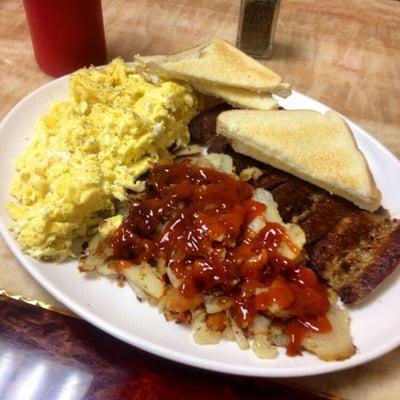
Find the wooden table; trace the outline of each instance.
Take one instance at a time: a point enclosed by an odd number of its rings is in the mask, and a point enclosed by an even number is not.
[[[398,157],[400,157],[400,2],[389,0],[354,0],[350,2],[337,0],[283,0],[273,56],[266,64],[278,72],[298,90],[325,103],[349,117],[372,133]],[[217,36],[235,43],[239,1],[221,0],[208,1],[202,0],[103,0],[103,7],[109,59],[119,55],[129,61],[134,53],[152,54],[178,51]],[[10,0],[2,0],[0,7],[0,116],[4,116],[20,99],[33,90],[52,79],[39,70],[34,60],[30,39],[21,2]],[[396,399],[400,388],[400,349],[371,363],[351,370],[314,378],[313,377],[294,380],[303,385],[352,399]],[[7,289],[10,294],[19,294],[61,307],[26,274],[1,239],[0,244],[1,269],[0,289]]]

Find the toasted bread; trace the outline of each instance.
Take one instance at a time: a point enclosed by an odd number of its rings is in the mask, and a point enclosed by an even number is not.
[[[339,293],[342,300],[348,304],[360,303],[395,270],[400,263],[400,221],[391,219],[387,211],[381,208],[371,214],[360,209],[348,201],[328,193],[324,190],[301,180],[289,174],[234,151],[230,146],[227,138],[216,134],[216,121],[219,114],[230,107],[222,104],[199,115],[192,120],[189,127],[192,141],[207,146],[209,152],[222,152],[232,156],[237,174],[244,169],[256,167],[263,173],[251,182],[254,186],[264,188],[272,193],[284,222],[298,223],[306,235],[306,247],[310,256],[310,267],[324,280]]]
[[[196,82],[191,85],[200,93],[216,97],[222,99],[231,105],[238,108],[242,108],[260,110],[272,110],[278,108],[278,103],[269,93],[258,93],[239,88],[201,84]]]
[[[286,97],[290,94],[291,90],[289,83],[282,82],[282,78],[276,73],[256,61],[222,39],[214,39],[194,48],[170,56],[153,56],[145,57],[137,55],[134,60],[139,64],[146,65],[154,72],[162,76],[186,81],[192,84],[221,87],[236,88],[257,93],[271,93]]]
[[[284,111],[264,111],[232,110],[221,113],[217,120],[217,133],[221,134],[228,138],[234,150],[287,172],[352,202],[361,208],[371,211],[375,210],[380,206],[381,195],[377,188],[367,162],[357,145],[351,131],[343,119],[336,112],[329,110],[323,115],[315,111],[306,110]]]

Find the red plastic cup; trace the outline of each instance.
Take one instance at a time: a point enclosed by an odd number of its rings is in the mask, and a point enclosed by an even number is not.
[[[48,74],[56,77],[64,75],[85,66],[106,64],[107,56],[102,11],[101,0],[24,0],[24,5],[30,30],[36,60],[41,69]]]

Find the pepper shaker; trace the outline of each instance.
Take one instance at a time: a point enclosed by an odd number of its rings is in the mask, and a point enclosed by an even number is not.
[[[280,6],[280,0],[241,0],[237,41],[237,47],[246,53],[257,58],[269,58],[272,53],[273,43]]]

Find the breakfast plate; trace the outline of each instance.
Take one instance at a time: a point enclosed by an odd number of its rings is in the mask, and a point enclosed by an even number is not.
[[[288,357],[282,348],[277,359],[265,360],[258,359],[252,352],[240,350],[234,342],[222,342],[216,345],[200,346],[194,343],[190,329],[180,325],[166,322],[155,308],[146,303],[140,303],[127,285],[122,288],[104,276],[95,278],[77,271],[77,260],[61,263],[40,262],[22,253],[18,244],[7,229],[11,221],[5,208],[9,198],[8,193],[11,179],[14,174],[13,159],[23,151],[33,134],[32,126],[53,100],[64,98],[67,91],[68,77],[63,77],[47,84],[26,97],[5,117],[0,127],[0,165],[2,178],[0,184],[0,229],[9,247],[24,267],[45,289],[79,316],[108,333],[132,345],[159,356],[182,363],[211,370],[242,375],[269,377],[289,377],[313,375],[335,371],[362,364],[382,355],[400,345],[400,322],[396,314],[396,306],[400,301],[400,271],[396,271],[364,304],[351,308],[351,331],[358,350],[354,356],[344,361],[325,362],[308,353],[295,357]],[[347,120],[361,149],[368,160],[377,184],[383,194],[382,205],[390,211],[393,217],[400,217],[399,197],[400,179],[400,161],[371,136],[355,124]],[[322,113],[329,107],[295,91],[291,97],[278,101],[285,109],[312,109]]]

